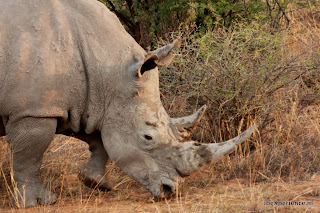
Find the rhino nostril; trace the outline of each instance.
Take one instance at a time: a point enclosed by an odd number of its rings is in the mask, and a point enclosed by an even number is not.
[[[162,190],[165,196],[166,195],[171,195],[173,192],[172,187],[168,185],[164,184],[162,184]]]
[[[148,140],[152,140],[153,139],[152,136],[148,135],[144,135],[145,139]]]

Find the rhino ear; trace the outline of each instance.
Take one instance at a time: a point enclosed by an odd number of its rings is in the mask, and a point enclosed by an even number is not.
[[[175,56],[175,55],[171,53],[172,49],[180,47],[181,45],[185,40],[181,39],[178,39],[173,42],[172,43],[162,47],[156,50],[148,52],[148,54],[156,55],[158,58],[158,60],[156,60],[156,64],[160,66],[168,66],[172,61]]]
[[[146,57],[143,62],[139,62],[139,64],[137,64],[133,67],[139,66],[138,73],[138,77],[142,77],[145,72],[153,69],[159,65],[160,66],[168,66],[171,62],[175,56],[175,55],[171,53],[172,49],[180,47],[184,40],[180,39],[178,39],[173,42],[156,50],[152,51],[149,51],[147,56]]]
[[[154,61],[158,60],[158,57],[156,55],[152,54],[148,55],[147,55],[143,62],[140,66],[139,70],[138,71],[138,77],[142,77],[145,72],[153,69],[156,67],[157,67],[157,63]]]

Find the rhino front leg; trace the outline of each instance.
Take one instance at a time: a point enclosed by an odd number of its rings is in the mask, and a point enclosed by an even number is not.
[[[49,191],[40,183],[39,174],[42,161],[43,155],[53,138],[56,130],[57,120],[53,118],[37,118],[27,117],[17,121],[9,122],[6,127],[7,133],[7,140],[9,143],[12,151],[13,163],[13,174],[15,185],[13,182],[14,190],[11,200],[11,203],[21,208],[28,207],[33,207],[38,205],[38,201],[41,204],[51,204],[55,203],[57,199],[56,195]]]
[[[77,135],[78,138],[88,143],[91,154],[91,158],[83,167],[79,169],[79,176],[83,183],[87,186],[94,189],[98,189],[104,191],[109,191],[113,188],[106,179],[106,173],[105,175],[106,168],[106,164],[109,160],[108,155],[103,145],[100,133],[96,132],[87,136],[86,134]]]

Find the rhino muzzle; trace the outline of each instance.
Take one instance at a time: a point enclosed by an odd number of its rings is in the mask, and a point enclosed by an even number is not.
[[[207,144],[199,143],[194,141],[184,142],[179,143],[179,148],[173,148],[173,150],[166,150],[167,154],[173,162],[172,163],[175,171],[167,171],[164,176],[166,177],[160,177],[160,182],[159,180],[158,185],[155,181],[153,184],[146,186],[150,191],[156,198],[165,198],[176,192],[178,180],[179,178],[188,176],[192,173],[198,171],[202,167],[210,164],[214,162],[225,155],[229,154],[237,145],[244,141],[250,136],[256,126],[254,125],[247,130],[238,136],[234,138],[224,142]],[[166,178],[170,175],[170,179]]]

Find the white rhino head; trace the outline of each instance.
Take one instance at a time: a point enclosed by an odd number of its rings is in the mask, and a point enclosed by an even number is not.
[[[205,105],[194,114],[186,117],[173,119],[168,116],[160,100],[158,65],[167,65],[173,59],[174,55],[170,53],[173,48],[181,45],[181,39],[176,41],[157,50],[148,53],[138,54],[132,57],[120,73],[112,79],[112,86],[110,93],[113,97],[107,101],[104,120],[101,129],[101,133],[104,145],[111,159],[125,172],[131,177],[139,182],[146,188],[156,197],[163,197],[175,191],[178,178],[185,176],[229,153],[235,146],[243,141],[251,134],[253,127],[243,133],[239,136],[223,143],[203,144],[192,141],[187,141],[191,134],[193,129],[199,121],[205,110]]]

